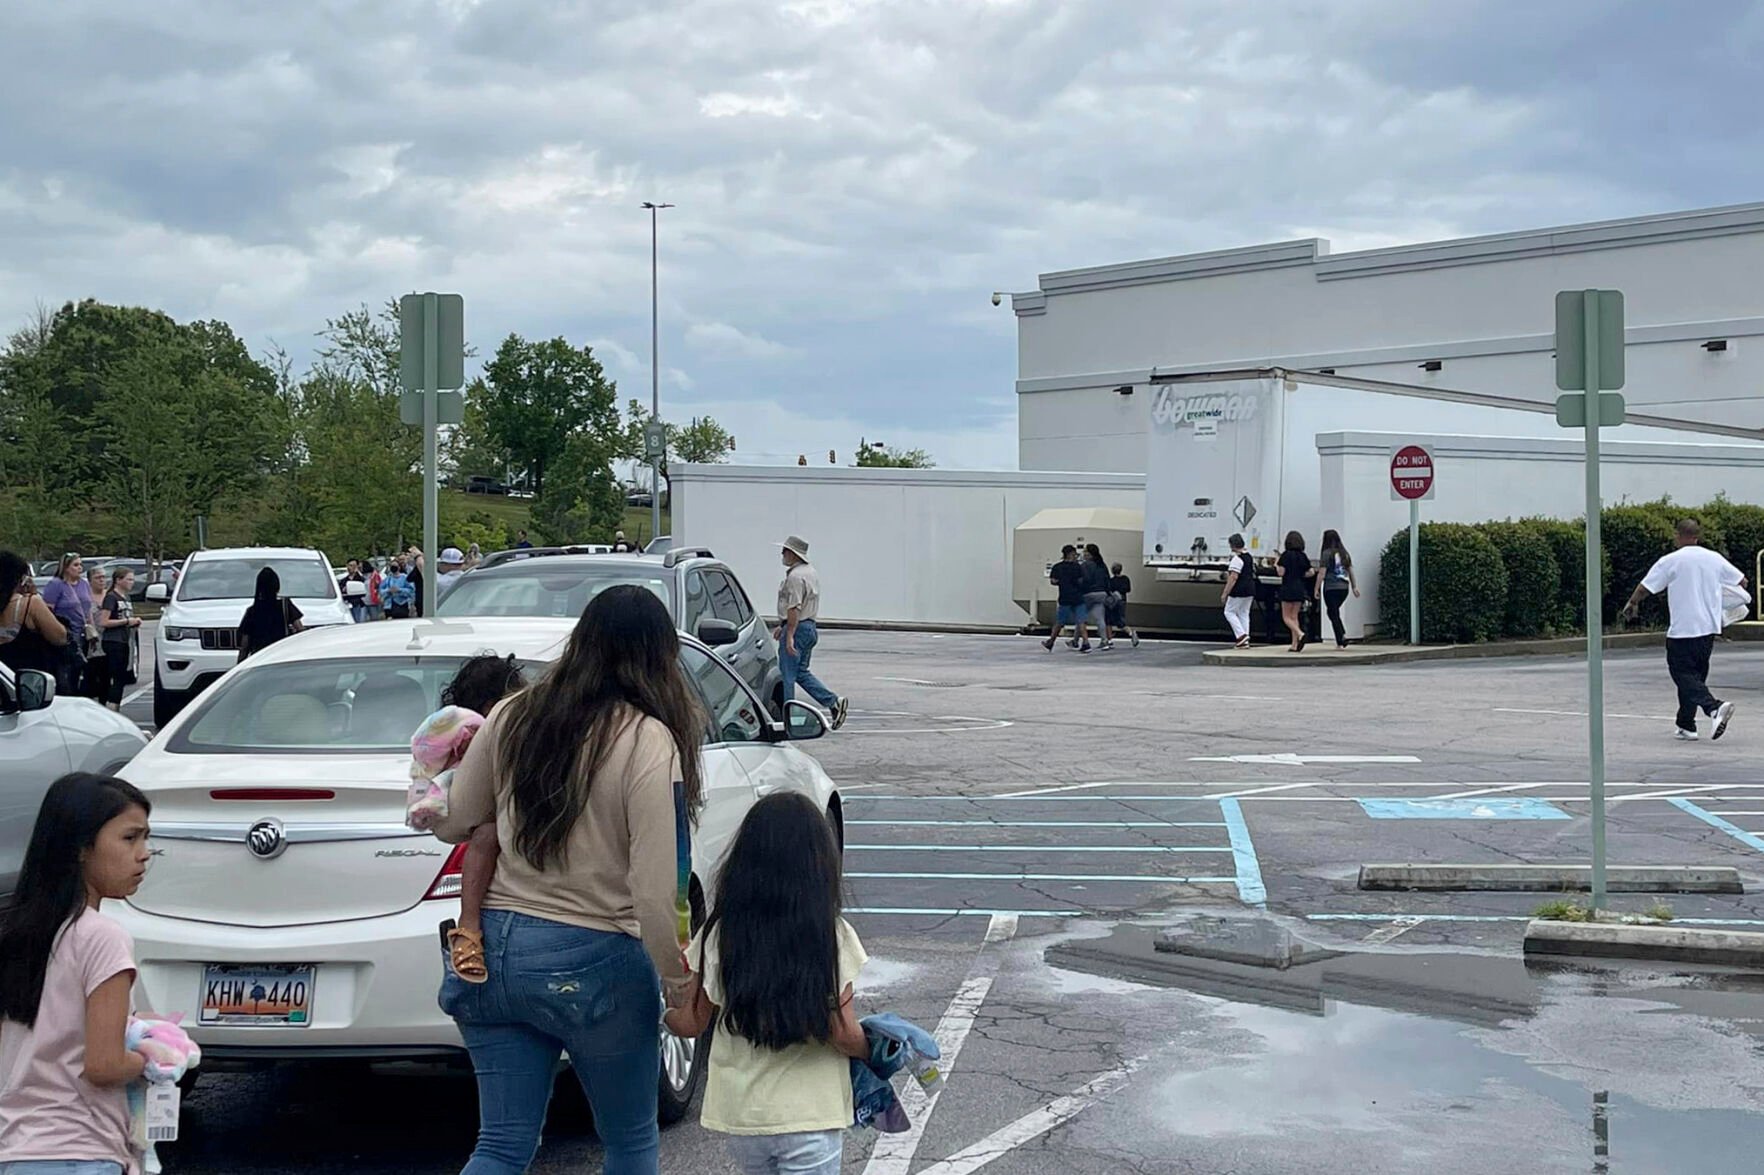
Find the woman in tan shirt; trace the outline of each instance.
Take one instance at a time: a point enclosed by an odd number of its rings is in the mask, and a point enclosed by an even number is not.
[[[696,811],[701,796],[699,745],[707,720],[678,663],[678,638],[666,609],[647,588],[621,584],[591,601],[552,671],[493,710],[453,775],[449,814],[434,830],[443,841],[463,843],[478,825],[494,820],[501,849],[482,917],[488,982],[468,985],[449,970],[441,986],[440,1007],[457,1021],[477,1072],[481,1132],[465,1175],[525,1171],[537,1151],[559,1055],[567,1052],[594,1112],[608,1175],[656,1175],[658,1158],[657,1104],[662,990],[676,1003],[687,981],[676,924],[677,824]]]

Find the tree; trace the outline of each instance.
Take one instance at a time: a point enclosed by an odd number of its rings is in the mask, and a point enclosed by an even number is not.
[[[483,371],[489,394],[485,403],[485,423],[489,438],[529,475],[535,495],[543,496],[549,468],[560,460],[573,441],[592,434],[608,465],[622,444],[621,425],[616,406],[616,385],[608,378],[589,346],[574,348],[562,336],[534,344],[511,332]],[[577,465],[584,453],[578,445]]]
[[[934,462],[923,448],[907,450],[860,441],[856,461],[857,467],[892,468],[934,468]]]
[[[456,476],[467,477],[476,474],[501,474],[511,463],[507,450],[497,443],[490,433],[487,410],[487,401],[492,393],[483,378],[472,380],[464,392],[463,424],[451,429],[445,448],[445,462]]]
[[[682,462],[696,464],[725,462],[733,441],[727,431],[711,417],[694,417],[688,425],[683,427],[669,426],[669,455]]]

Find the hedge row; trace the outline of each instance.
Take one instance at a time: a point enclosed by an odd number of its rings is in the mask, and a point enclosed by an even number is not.
[[[1477,643],[1503,637],[1523,638],[1568,635],[1585,631],[1585,520],[1529,519],[1474,524],[1432,523],[1420,527],[1422,641],[1426,643]],[[1601,516],[1604,621],[1609,625],[1653,562],[1672,549],[1675,524],[1686,516],[1701,522],[1704,545],[1721,552],[1751,579],[1759,550],[1764,550],[1764,507],[1735,503],[1720,497],[1698,509],[1672,504],[1669,500],[1607,507]],[[1388,635],[1408,634],[1409,533],[1406,528],[1395,533],[1382,552],[1379,589],[1381,626]],[[1666,618],[1664,603],[1656,597],[1643,606],[1640,625],[1661,626]]]

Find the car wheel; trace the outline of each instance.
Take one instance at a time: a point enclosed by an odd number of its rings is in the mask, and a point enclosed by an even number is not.
[[[663,1125],[675,1123],[686,1117],[692,1102],[705,1082],[708,1071],[708,1061],[715,1025],[695,1040],[682,1040],[663,1029],[661,1039],[661,1069],[658,1086],[658,1122]],[[689,893],[691,927],[695,934],[702,926],[706,917],[704,893],[695,877],[691,882]]]
[[[186,692],[166,689],[161,684],[157,667],[154,676],[153,699],[153,715],[156,728],[164,728],[188,704],[189,696]]]

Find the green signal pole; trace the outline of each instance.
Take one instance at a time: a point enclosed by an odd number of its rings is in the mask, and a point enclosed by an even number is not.
[[[1583,293],[1585,317],[1585,400],[1586,590],[1589,723],[1589,774],[1592,814],[1592,907],[1595,912],[1606,905],[1606,819],[1602,644],[1602,560],[1600,462],[1599,292],[1589,289]]]

